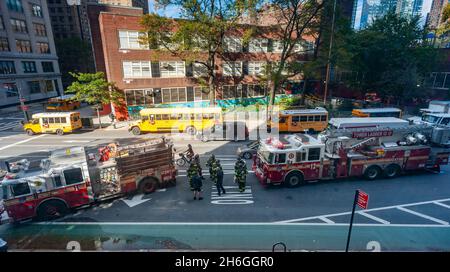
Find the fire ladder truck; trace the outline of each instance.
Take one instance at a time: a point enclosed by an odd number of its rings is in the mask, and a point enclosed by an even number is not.
[[[139,193],[151,193],[158,188],[172,186],[176,184],[176,171],[173,159],[172,144],[164,138],[158,138],[147,140],[141,140],[125,145],[118,143],[112,143],[93,150],[83,147],[74,147],[53,151],[49,158],[42,160],[38,170],[32,171],[28,169],[29,164],[22,162],[16,171],[11,170],[0,183],[3,195],[5,209],[11,221],[16,222],[37,217],[36,218],[44,220],[51,219],[65,215],[71,209],[89,205],[128,194]]]
[[[435,128],[421,125],[409,125],[404,127],[388,128],[327,129],[315,138],[308,134],[287,135],[279,139],[269,138],[262,142],[254,159],[253,168],[260,183],[264,185],[273,184],[277,185],[284,184],[289,187],[295,187],[312,180],[318,180],[337,179],[353,177],[364,177],[371,180],[384,176],[388,178],[393,178],[403,173],[414,170],[430,170],[438,173],[441,165],[447,165],[450,154],[450,149],[438,145],[449,139],[439,139],[436,135]]]

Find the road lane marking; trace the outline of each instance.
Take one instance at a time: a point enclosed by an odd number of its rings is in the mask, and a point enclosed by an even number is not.
[[[328,224],[335,224],[335,222],[325,217],[319,217],[317,218]]]
[[[234,225],[239,226],[278,226],[323,226],[330,227],[349,226],[349,223],[337,223],[333,224],[321,223],[288,223],[266,222],[63,222],[51,221],[49,222],[45,222],[29,223],[32,225],[116,225],[120,226],[137,225],[151,226],[152,225],[158,226],[171,225],[177,225],[181,226],[186,225],[198,225],[196,226],[207,225],[232,226]],[[354,223],[353,226],[370,227],[382,227],[387,228],[391,227],[432,228],[450,228],[450,225],[424,224],[368,224]]]
[[[357,211],[357,213],[373,220],[379,222],[383,224],[390,224],[390,222],[382,219],[378,217],[372,215],[364,212],[365,211]]]
[[[7,149],[14,146],[19,145],[23,143],[29,142],[34,140],[40,138],[47,136],[46,134],[42,134],[42,135],[35,136],[31,138],[24,140],[8,145],[1,147],[0,146],[0,151]]]
[[[429,216],[418,212],[416,212],[412,210],[402,207],[397,207],[397,209],[398,209],[405,212],[418,216],[443,225],[448,225],[449,223],[445,221]]]
[[[439,202],[433,202],[433,204],[437,205],[450,209],[450,206]]]
[[[228,186],[223,186],[226,190],[226,194],[222,194],[219,197],[216,186],[213,185],[211,192],[211,204],[220,205],[237,205],[254,204],[251,186],[245,186],[245,192],[240,192],[238,186],[234,186],[226,185]]]
[[[392,209],[400,207],[406,207],[420,205],[428,204],[436,202],[441,202],[450,201],[450,198],[445,198],[447,199],[442,199],[427,201],[418,202],[405,204],[382,207],[370,209],[365,210],[364,212],[367,212],[385,210]],[[319,216],[313,216],[309,217],[299,218],[287,220],[277,221],[279,223],[292,223],[298,221],[304,221],[313,219],[317,219]],[[344,212],[340,213],[335,213],[333,214],[319,215],[323,217],[331,217],[345,215],[351,214],[351,212]]]

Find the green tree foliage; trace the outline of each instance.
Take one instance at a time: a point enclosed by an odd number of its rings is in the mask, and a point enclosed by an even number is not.
[[[383,97],[390,96],[399,101],[405,97],[417,95],[422,89],[424,79],[428,76],[436,62],[436,53],[432,46],[422,39],[424,36],[424,31],[419,25],[419,17],[409,18],[398,15],[392,10],[384,16],[376,19],[370,26],[354,34],[348,47],[353,54],[351,61],[346,65],[350,70],[354,71],[363,76],[357,84],[362,90],[369,91],[374,91]]]
[[[443,35],[448,35],[450,32],[450,3],[447,3],[442,12],[440,26],[438,29],[438,34]]]
[[[223,50],[223,39],[226,33],[232,30],[238,30],[237,25],[240,18],[244,15],[254,10],[259,0],[157,0],[156,2],[163,7],[169,6],[177,7],[181,10],[180,14],[182,18],[176,20],[169,18],[162,17],[156,14],[148,14],[143,16],[141,23],[145,30],[147,36],[142,37],[141,42],[150,46],[154,51],[151,58],[158,60],[162,51],[168,52],[188,63],[194,63],[203,67],[207,75],[198,81],[203,85],[209,87],[209,95],[211,104],[214,104],[215,96],[215,89],[217,88],[216,59],[219,57],[223,59],[227,59],[227,54]],[[245,32],[240,34],[248,36]]]
[[[70,75],[75,78],[75,81],[67,88],[66,93],[70,93],[74,94],[73,100],[84,102],[97,105],[113,103],[117,105],[122,105],[124,96],[122,92],[116,88],[114,83],[108,82],[106,80],[103,72],[91,73],[74,73],[70,72]],[[99,107],[96,107],[100,125],[101,125],[99,113]]]

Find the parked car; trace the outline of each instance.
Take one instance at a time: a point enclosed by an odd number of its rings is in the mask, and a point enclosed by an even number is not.
[[[249,135],[249,132],[245,122],[235,121],[237,122],[224,122],[219,124],[215,124],[215,125],[207,129],[201,130],[197,132],[196,137],[202,141],[205,142],[212,140],[227,140],[242,141],[247,139]]]
[[[256,154],[258,148],[260,144],[260,142],[258,141],[253,141],[245,145],[238,147],[237,151],[237,155],[246,159],[252,159],[254,154]]]

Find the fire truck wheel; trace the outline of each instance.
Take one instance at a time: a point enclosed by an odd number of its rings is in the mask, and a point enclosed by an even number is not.
[[[141,133],[140,128],[138,127],[133,127],[132,130],[132,134],[135,135],[140,135]]]
[[[365,178],[369,180],[373,180],[380,176],[380,172],[381,174],[381,169],[377,166],[371,166],[367,168],[364,173]]]
[[[291,187],[296,187],[302,184],[304,181],[303,175],[299,173],[292,173],[288,174],[284,181],[285,185],[288,187],[293,188]]]
[[[60,136],[64,135],[64,131],[62,129],[58,129],[57,131],[56,129],[56,133],[59,137]]]
[[[142,180],[139,185],[139,192],[144,194],[148,194],[153,192],[157,189],[158,185],[158,181],[152,178],[146,178]]]
[[[45,202],[40,205],[37,211],[37,216],[39,220],[49,220],[64,216],[68,213],[68,209],[65,203],[61,201],[57,200],[50,200]]]
[[[35,135],[34,134],[33,130],[29,129],[26,130],[27,135],[31,136]]]
[[[395,164],[392,164],[388,166],[384,169],[384,172],[385,176],[389,178],[393,178],[399,175],[400,171],[400,167],[399,166]]]
[[[187,133],[192,136],[196,134],[197,131],[195,127],[191,126],[190,126],[186,128],[185,131]]]

